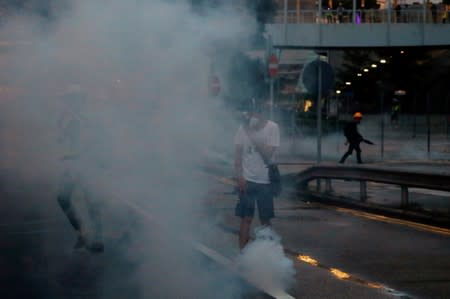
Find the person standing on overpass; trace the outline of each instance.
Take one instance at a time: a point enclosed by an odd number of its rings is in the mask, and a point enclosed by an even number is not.
[[[343,23],[344,8],[342,4],[342,2],[339,2],[338,6],[336,10],[337,14],[338,23]]]

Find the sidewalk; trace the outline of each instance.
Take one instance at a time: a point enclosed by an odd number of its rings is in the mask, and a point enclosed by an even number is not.
[[[443,160],[450,161],[450,136],[449,136],[442,119],[432,119],[429,143],[429,153],[428,150],[428,136],[424,116],[418,118],[415,134],[411,118],[413,116],[403,116],[399,125],[396,129],[390,125],[389,120],[385,117],[384,131],[382,134],[380,119],[378,115],[367,115],[363,120],[359,126],[359,132],[367,139],[373,141],[376,145],[361,144],[362,154],[363,161],[370,163],[397,160],[407,161],[428,160]],[[284,135],[281,138],[281,144],[277,154],[277,160],[284,161],[298,160],[302,161],[306,160],[317,161],[318,141],[315,135],[311,136],[302,134],[302,129],[298,128],[300,133],[294,137]],[[335,133],[329,134],[324,134],[321,139],[321,156],[323,162],[329,162],[338,161],[347,149],[345,142],[345,138],[339,129]],[[356,159],[353,155],[346,160],[351,163]],[[286,132],[289,128],[284,129]]]
[[[350,206],[387,214],[397,217],[405,217],[417,221],[431,223],[438,225],[450,226],[450,192],[417,188],[409,188],[409,203],[407,209],[401,208],[401,187],[396,185],[378,183],[374,182],[367,182],[367,199],[363,202],[360,198],[360,185],[358,181],[331,180],[332,189],[332,193],[325,193],[325,183],[322,179],[321,191],[317,191],[317,181],[311,181],[309,184],[309,191],[299,193],[295,185],[295,175],[316,164],[313,163],[309,164],[306,161],[302,163],[296,164],[279,165],[280,171],[285,181],[285,191],[284,196],[296,198],[300,200],[309,200],[313,199],[341,205]],[[415,172],[429,172],[450,175],[450,162],[444,161],[440,162],[430,161],[393,161],[391,162],[364,164],[373,167],[380,167],[384,169],[389,168],[400,170],[405,170]]]

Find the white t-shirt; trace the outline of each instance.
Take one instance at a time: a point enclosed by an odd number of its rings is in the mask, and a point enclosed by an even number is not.
[[[250,181],[255,183],[266,184],[270,183],[267,167],[262,157],[256,150],[243,127],[241,125],[236,134],[234,140],[235,145],[241,145],[243,148],[242,158],[243,176],[247,181]],[[278,125],[274,122],[268,120],[265,126],[258,131],[253,131],[249,133],[256,142],[275,147],[279,147],[280,143],[280,134]]]

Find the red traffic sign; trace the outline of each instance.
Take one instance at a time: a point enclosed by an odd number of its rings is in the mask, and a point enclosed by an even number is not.
[[[278,60],[275,54],[272,54],[269,58],[268,70],[269,74],[272,78],[277,76],[278,72]]]
[[[210,76],[208,84],[209,91],[213,96],[217,96],[220,93],[221,87],[219,78],[215,75],[211,75],[213,76]]]

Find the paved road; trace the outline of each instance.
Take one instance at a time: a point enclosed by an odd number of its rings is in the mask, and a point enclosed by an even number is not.
[[[4,180],[0,190],[2,200],[0,212],[0,296],[5,299],[20,298],[91,298],[243,298],[241,293],[247,291],[228,273],[193,253],[188,243],[181,241],[189,234],[232,261],[238,256],[236,231],[239,221],[232,215],[237,196],[230,194],[232,187],[222,178],[204,175],[205,182],[210,188],[200,207],[188,211],[197,221],[165,231],[125,205],[107,201],[104,207],[105,238],[106,252],[100,255],[93,255],[86,252],[74,252],[71,248],[75,240],[74,235],[54,200],[54,191],[52,187],[41,183],[33,184],[14,179]],[[296,268],[296,283],[288,292],[295,298],[415,298],[450,298],[450,236],[397,223],[375,220],[362,214],[284,197],[278,200],[274,228],[281,235],[283,246]],[[147,208],[141,209],[155,215],[157,222],[169,225],[170,214],[155,213],[156,209]],[[350,276],[342,280],[342,275]]]
[[[273,222],[275,230],[283,237],[283,245],[293,258],[297,258],[296,264],[298,273],[297,285],[290,292],[298,298],[389,298],[393,297],[410,298],[450,298],[450,230],[440,230],[430,226],[422,226],[415,223],[328,205],[305,202],[298,198],[282,197],[277,203],[277,217]],[[221,209],[218,217],[225,227],[236,229],[239,225],[233,214],[233,207],[235,203],[235,195],[218,195],[217,206]],[[386,190],[372,186],[370,194],[375,200],[381,193],[392,202],[397,201],[400,194],[397,190]],[[330,272],[335,268],[350,275],[348,279],[341,280]],[[305,166],[291,166],[282,169],[286,173]],[[306,263],[312,259],[319,263],[319,267]],[[356,193],[360,185],[356,184],[352,193]],[[340,187],[341,191],[349,190],[348,186]],[[303,261],[298,261],[299,256],[303,256]]]
[[[405,296],[402,298],[450,298],[450,231],[447,235],[412,228],[401,222],[396,223],[369,219],[366,214],[353,213],[353,211],[294,200],[277,200],[277,217],[274,222],[274,228],[283,237],[283,244],[293,258],[300,256],[307,256],[317,261],[321,266],[317,267],[301,261],[296,261],[298,284],[290,293],[297,298],[387,298]],[[218,205],[221,209],[218,217],[225,227],[237,228],[238,224],[233,214],[234,199],[230,196],[220,196]],[[344,280],[338,279],[330,271],[333,267],[350,275],[351,278]]]

